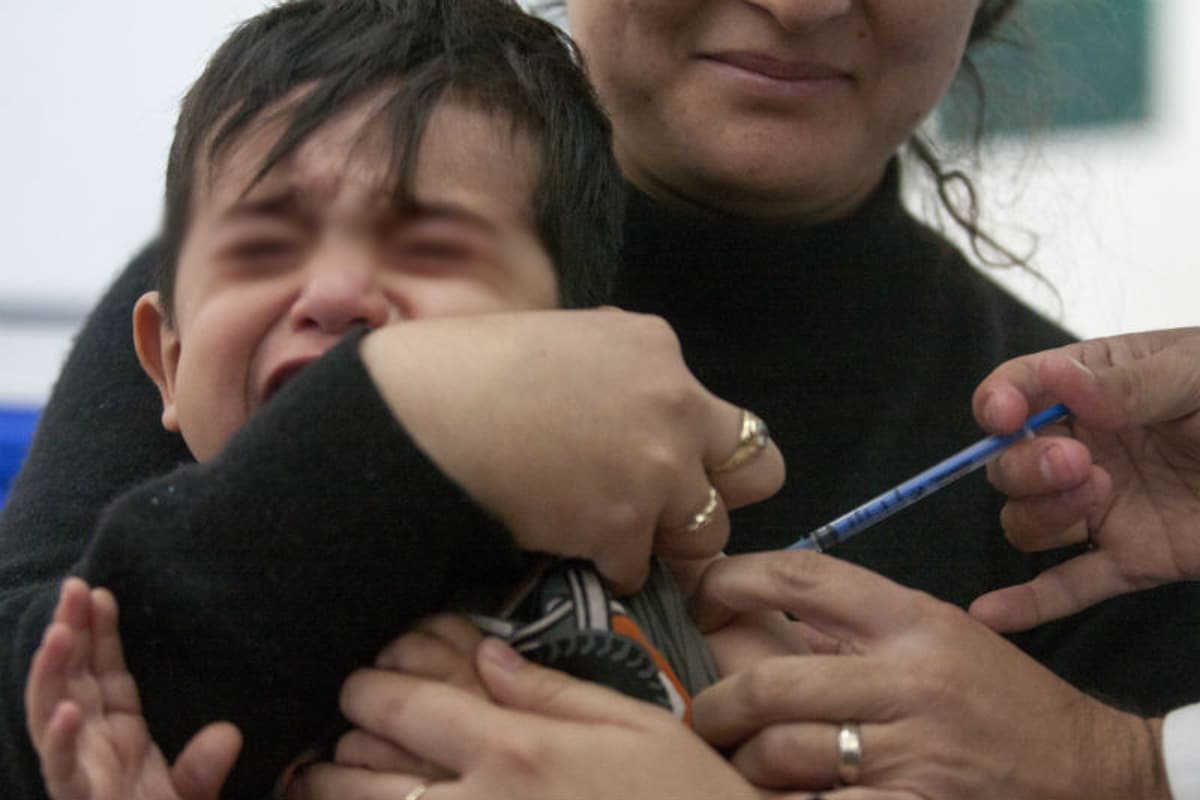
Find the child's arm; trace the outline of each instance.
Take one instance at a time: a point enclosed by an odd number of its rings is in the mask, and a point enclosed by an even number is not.
[[[126,667],[117,626],[116,600],[104,589],[91,590],[84,581],[72,577],[64,583],[54,617],[33,660],[25,695],[29,731],[40,758],[47,789],[53,800],[215,800],[241,746],[240,733],[227,722],[206,726],[188,743],[171,769],[149,734],[142,712],[136,683]]]

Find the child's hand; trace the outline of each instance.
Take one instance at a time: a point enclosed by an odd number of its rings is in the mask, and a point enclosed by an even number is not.
[[[125,664],[117,627],[117,606],[112,594],[103,589],[91,590],[84,581],[72,577],[65,581],[53,619],[32,662],[25,698],[29,731],[41,761],[47,789],[53,800],[215,800],[241,748],[240,733],[226,722],[206,726],[187,744],[172,769],[151,739],[143,717],[136,685]]]

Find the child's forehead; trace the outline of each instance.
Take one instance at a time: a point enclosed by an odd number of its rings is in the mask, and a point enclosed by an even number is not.
[[[385,109],[389,93],[379,91],[344,107],[315,128],[264,172],[274,148],[292,124],[295,109],[303,95],[296,93],[264,110],[216,153],[206,147],[197,163],[196,199],[205,204],[222,206],[236,203],[245,196],[284,182],[318,202],[352,183],[392,202],[403,204],[415,200],[409,192],[427,192],[443,184],[470,184],[475,191],[498,196],[508,203],[518,201],[519,210],[532,213],[534,192],[540,169],[540,155],[533,136],[504,111],[486,109],[470,100],[447,94],[432,107],[422,127],[420,146],[408,153],[404,142],[398,140]]]

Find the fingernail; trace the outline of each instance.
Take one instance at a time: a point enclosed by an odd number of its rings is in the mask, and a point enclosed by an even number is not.
[[[492,663],[507,672],[514,672],[523,666],[524,660],[511,646],[499,639],[492,637],[488,637],[480,644],[481,652],[481,658]]]
[[[1054,445],[1048,448],[1043,454],[1039,462],[1039,469],[1044,480],[1052,484],[1056,484],[1059,476],[1063,474],[1064,469],[1063,460],[1065,457],[1060,446]]]
[[[992,401],[995,393],[989,392],[982,398],[980,406],[983,418],[982,422],[989,429],[996,429],[996,422],[994,418],[994,412],[992,408]]]

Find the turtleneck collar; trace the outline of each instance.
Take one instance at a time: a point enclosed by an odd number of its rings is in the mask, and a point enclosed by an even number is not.
[[[705,251],[715,245],[720,249],[802,249],[842,258],[853,255],[860,245],[869,243],[862,234],[886,235],[897,224],[909,220],[900,201],[900,170],[898,161],[894,159],[889,165],[879,186],[857,210],[847,217],[818,224],[789,223],[682,210],[661,204],[637,188],[630,185],[624,247],[631,254],[640,254],[676,248]]]
[[[937,262],[946,245],[907,214],[900,200],[900,165],[893,160],[875,193],[849,217],[816,225],[791,224],[688,213],[662,206],[638,190],[631,190],[624,232],[623,261],[614,302],[627,308],[661,314],[681,329],[702,318],[710,329],[713,319],[750,308],[772,317],[772,309],[821,316],[833,313],[843,319],[858,312],[875,315],[882,301],[903,303],[928,290],[937,276]]]

